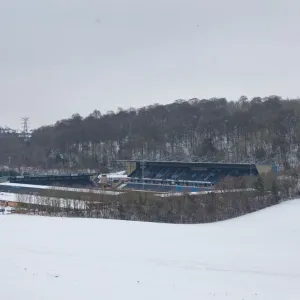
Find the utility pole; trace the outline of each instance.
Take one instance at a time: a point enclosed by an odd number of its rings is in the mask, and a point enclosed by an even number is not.
[[[145,164],[144,157],[141,163],[142,173],[142,177],[143,191],[145,189],[145,185],[144,174]]]

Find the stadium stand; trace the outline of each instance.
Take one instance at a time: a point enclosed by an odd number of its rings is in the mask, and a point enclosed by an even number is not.
[[[48,175],[36,175],[14,176],[10,176],[8,179],[9,182],[14,183],[23,184],[40,185],[51,186],[56,185],[54,186],[85,187],[90,187],[94,186],[94,181],[98,174],[80,173],[82,174],[70,174]]]
[[[276,172],[276,167],[271,165],[260,166],[253,164],[239,164],[205,163],[166,162],[140,161],[121,161],[128,174],[129,182],[121,187],[124,189],[149,190],[158,192],[183,191],[181,190],[198,191],[212,189],[215,184],[227,177],[257,176],[261,173],[269,172],[271,171]]]
[[[153,165],[153,167],[151,163],[146,165],[144,171],[144,178],[155,179],[167,180],[182,181],[208,181],[214,183],[218,182],[222,177],[230,176],[234,176],[236,177],[250,175],[251,169],[252,166],[252,175],[256,175],[258,174],[257,170],[255,166],[247,165],[248,166],[233,165],[227,166],[222,164],[218,165],[216,164],[203,166],[203,167],[184,166],[179,166],[175,164],[175,166],[164,165],[158,166]],[[142,178],[143,174],[142,167],[138,164],[136,169],[133,173],[129,175],[132,178]]]

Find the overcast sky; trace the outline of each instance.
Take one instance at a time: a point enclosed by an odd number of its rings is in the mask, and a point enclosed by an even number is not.
[[[224,97],[237,100],[242,94],[250,97],[276,94],[285,97],[296,97],[300,95],[300,0],[153,0],[149,1],[135,0],[0,0],[0,126],[20,127],[20,118],[28,115],[32,127],[53,123],[59,119],[69,117],[75,112],[85,116],[97,108],[102,112],[119,108],[139,107],[155,103],[169,103],[177,99]]]

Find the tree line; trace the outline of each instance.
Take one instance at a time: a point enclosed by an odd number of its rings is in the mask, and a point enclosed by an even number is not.
[[[179,100],[167,105],[156,104],[141,108],[119,109],[115,112],[102,113],[96,110],[86,117],[75,114],[69,118],[58,121],[53,125],[45,126],[35,129],[32,133],[30,139],[25,140],[13,130],[5,130],[0,128],[0,165],[15,167],[36,167],[45,169],[56,168],[72,168],[77,169],[84,168],[105,169],[114,168],[116,160],[127,159],[175,160],[244,162],[267,163],[275,163],[287,169],[298,166],[300,155],[300,99],[283,99],[278,96],[248,98],[243,96],[237,101],[229,101],[223,98]]]

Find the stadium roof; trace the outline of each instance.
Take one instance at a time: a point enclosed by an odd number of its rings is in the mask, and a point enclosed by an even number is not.
[[[143,163],[154,164],[158,164],[171,165],[169,164],[176,165],[180,165],[204,167],[210,167],[214,166],[225,167],[248,167],[248,168],[252,166],[254,167],[257,165],[254,163],[236,163],[208,162],[194,162],[174,161],[162,161],[142,160],[118,160],[118,162],[126,163]]]

